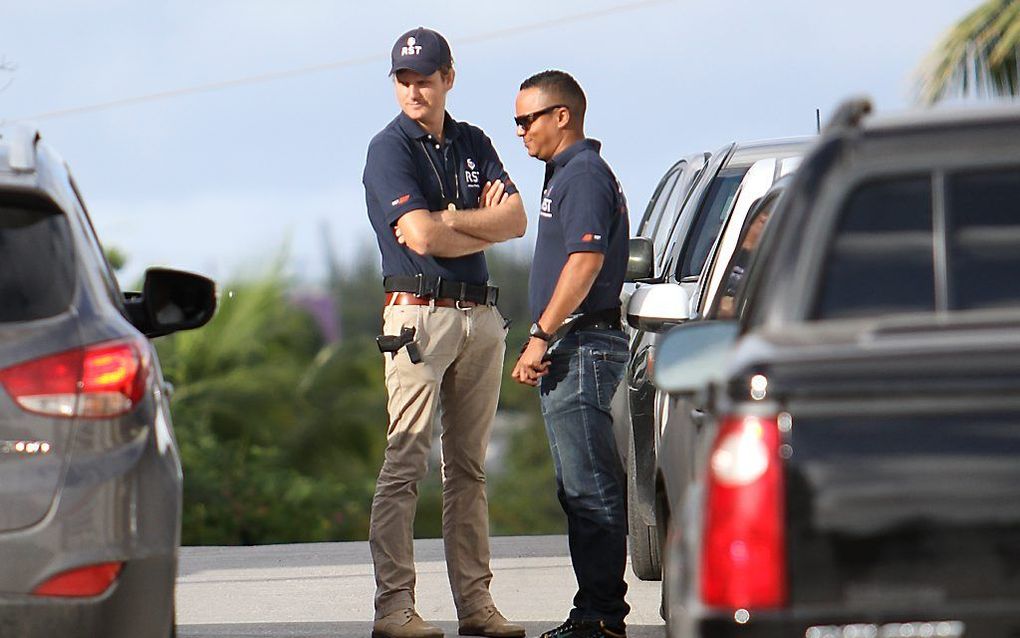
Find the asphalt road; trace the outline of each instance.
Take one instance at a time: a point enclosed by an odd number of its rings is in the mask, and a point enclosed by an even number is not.
[[[181,550],[177,591],[178,634],[181,638],[216,637],[350,637],[367,638],[371,631],[374,582],[368,543],[352,542],[239,547],[186,547]],[[493,597],[505,616],[525,625],[531,637],[559,624],[566,616],[575,587],[565,536],[497,537],[492,541]],[[446,574],[441,540],[422,540],[415,543],[418,609],[423,617],[441,626],[450,638],[457,637],[456,616]],[[659,614],[659,583],[638,581],[628,567],[627,578],[630,587],[627,599],[633,609],[628,620],[628,634],[633,638],[661,638],[666,634]]]

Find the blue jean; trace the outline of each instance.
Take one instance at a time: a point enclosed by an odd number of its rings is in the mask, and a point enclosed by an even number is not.
[[[551,360],[549,374],[540,380],[540,400],[556,474],[558,498],[567,517],[569,546],[578,588],[569,617],[575,620],[603,620],[608,627],[622,629],[629,607],[624,599],[627,588],[625,581],[627,523],[625,498],[626,480],[615,440],[610,406],[624,373],[628,356],[628,343],[622,331],[586,329],[573,332],[554,344],[549,353]]]

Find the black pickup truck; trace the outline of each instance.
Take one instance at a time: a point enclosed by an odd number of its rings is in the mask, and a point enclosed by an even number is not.
[[[754,260],[746,270],[739,321],[706,321],[674,328],[661,343],[652,378],[680,406],[671,413],[693,430],[688,484],[677,487],[663,568],[671,636],[775,636],[813,638],[1020,637],[1020,108],[1002,108],[871,118],[866,99],[844,104],[780,197]]]

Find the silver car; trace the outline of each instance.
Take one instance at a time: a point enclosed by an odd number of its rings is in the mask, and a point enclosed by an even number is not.
[[[202,276],[165,269],[149,269],[142,292],[121,294],[67,165],[29,129],[0,129],[0,565],[0,635],[25,638],[39,636],[165,637],[174,635],[174,587],[181,518],[181,466],[170,419],[166,387],[149,337],[202,326],[215,310],[215,284]]]
[[[689,320],[705,309],[701,305],[717,296],[722,272],[711,270],[717,251],[732,252],[750,207],[768,190],[775,180],[794,170],[812,138],[796,138],[727,144],[712,154],[685,196],[672,207],[667,205],[653,237],[632,237],[627,280],[638,284],[626,302],[625,313],[632,330],[629,370],[627,375],[629,419],[623,422],[630,426],[627,464],[628,486],[629,548],[632,569],[640,579],[657,581],[661,576],[661,552],[665,528],[658,511],[662,507],[656,457],[662,428],[668,420],[669,403],[665,394],[655,388],[648,377],[658,343],[667,329]]]

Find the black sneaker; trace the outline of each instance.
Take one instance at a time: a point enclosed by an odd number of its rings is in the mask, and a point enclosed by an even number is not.
[[[564,623],[557,627],[541,634],[540,638],[626,638],[625,630],[608,629],[602,620],[589,620],[591,621],[567,619]]]

